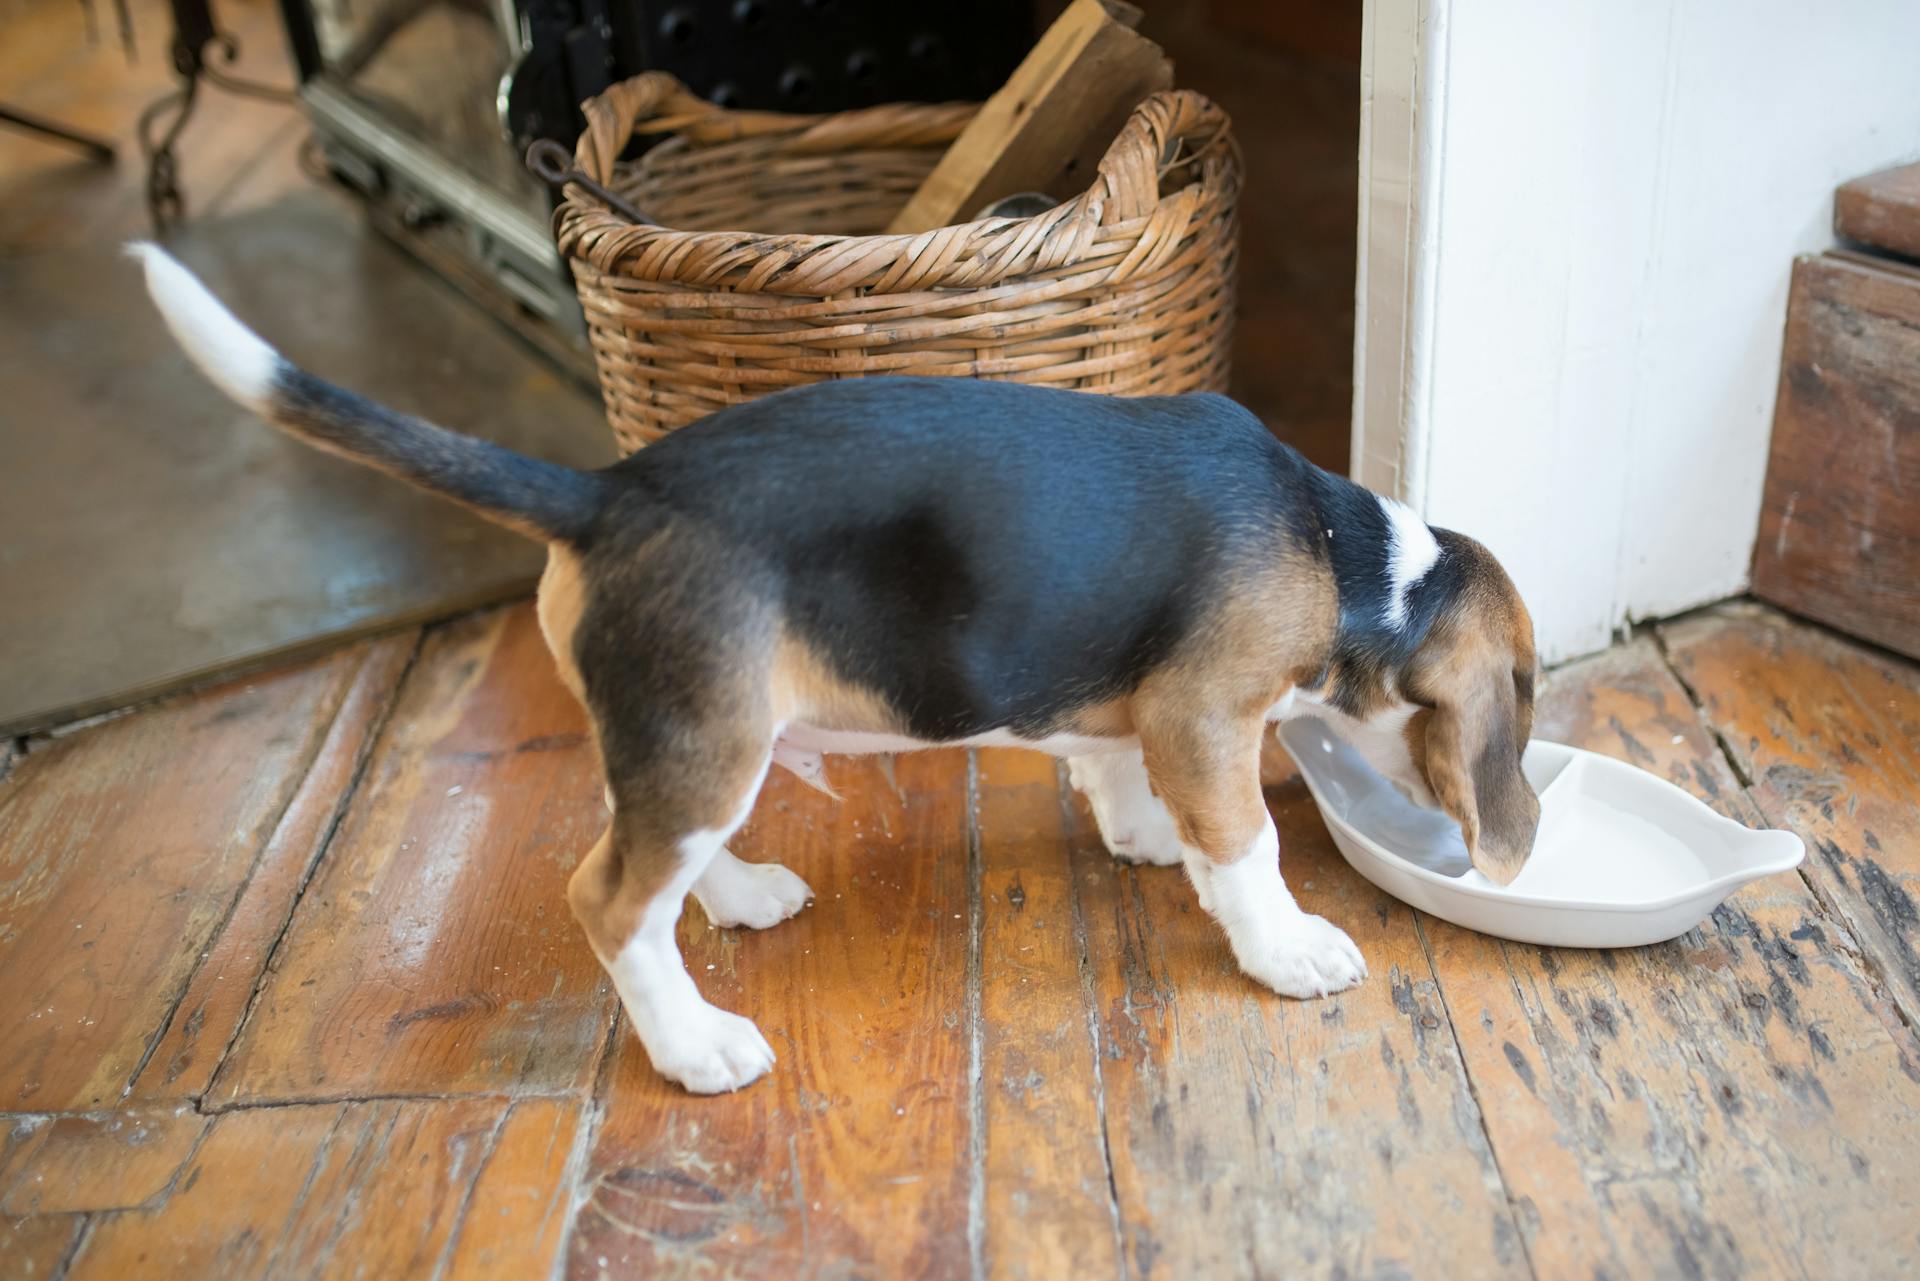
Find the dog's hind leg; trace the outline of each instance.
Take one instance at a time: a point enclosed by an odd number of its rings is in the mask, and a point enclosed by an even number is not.
[[[697,1093],[727,1092],[747,1084],[772,1067],[773,1052],[752,1022],[706,1003],[685,968],[674,933],[687,894],[697,894],[714,924],[768,926],[798,910],[812,893],[798,877],[778,865],[745,865],[725,850],[725,842],[746,821],[770,764],[777,735],[770,685],[775,629],[767,600],[730,569],[728,549],[703,540],[699,531],[663,525],[642,555],[630,548],[583,555],[555,545],[540,589],[539,618],[564,680],[593,716],[606,777],[610,827],[569,881],[568,899],[656,1070]]]
[[[613,981],[625,1011],[657,1071],[698,1094],[732,1091],[751,1082],[771,1068],[775,1055],[757,1028],[747,1019],[712,1006],[701,995],[684,965],[674,932],[685,898],[725,854],[724,842],[747,818],[768,766],[772,734],[717,736],[648,735],[654,743],[699,743],[699,760],[673,751],[637,757],[616,731],[604,733],[615,810],[609,830],[578,868],[567,886],[569,903]]]

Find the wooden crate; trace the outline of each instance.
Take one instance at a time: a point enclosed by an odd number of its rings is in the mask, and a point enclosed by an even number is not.
[[[1885,170],[1846,183],[1835,192],[1834,229],[1842,237],[1884,252],[1920,260],[1920,163]]]
[[[1772,446],[1753,570],[1753,593],[1796,612],[1911,656],[1920,657],[1920,269],[1889,259],[1837,253],[1803,257],[1795,263]]]

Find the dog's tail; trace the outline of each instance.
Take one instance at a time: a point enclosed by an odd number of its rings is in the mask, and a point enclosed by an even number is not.
[[[194,275],[162,248],[145,242],[129,245],[128,252],[144,264],[147,287],[168,326],[194,363],[225,393],[279,427],[317,447],[366,464],[465,505],[487,518],[537,538],[569,540],[584,534],[600,503],[600,480],[595,475],[527,457],[492,443],[449,431],[385,407],[326,382],[291,365],[238,320]]]

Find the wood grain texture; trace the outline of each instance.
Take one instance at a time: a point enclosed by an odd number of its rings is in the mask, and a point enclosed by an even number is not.
[[[1843,184],[1836,191],[1834,210],[1834,230],[1840,236],[1881,250],[1911,258],[1920,258],[1920,163],[1887,169]]]
[[[375,731],[389,709],[399,681],[420,640],[415,631],[364,645],[360,664],[345,699],[292,800],[281,817],[228,920],[200,962],[163,1035],[134,1084],[133,1099],[147,1101],[201,1097],[240,1026],[273,949],[287,925],[293,907],[338,821],[359,771],[371,749]]]
[[[1920,741],[1920,668],[1756,606],[1719,606],[1548,677],[1537,730],[1652,769],[1744,821],[1792,825],[1814,848],[1805,870],[1747,886],[1696,932],[1661,947],[1597,953],[1509,945],[1418,916],[1371,889],[1340,861],[1284,753],[1267,761],[1288,876],[1301,901],[1351,931],[1373,968],[1364,986],[1326,1001],[1286,1002],[1245,981],[1178,870],[1115,865],[1049,759],[998,751],[832,761],[837,802],[778,772],[733,847],[744,858],[786,861],[818,894],[799,918],[766,931],[712,930],[691,902],[680,931],[690,971],[711,1000],[756,1019],[782,1057],[772,1076],[731,1097],[693,1098],[655,1077],[602,987],[565,914],[558,886],[600,823],[597,773],[524,607],[432,629],[381,730],[205,1113],[133,1097],[81,1115],[0,1115],[0,1276],[140,1277],[1115,1277],[1905,1277],[1920,1254],[1920,1051],[1912,1011]],[[36,747],[0,789],[85,798],[97,777],[192,789],[176,756],[215,776],[194,802],[227,817],[258,781],[195,756],[232,741],[286,775],[281,806],[244,829],[261,856],[197,976],[173,969],[192,1009],[209,968],[284,915],[302,864],[406,656],[402,640],[154,708]],[[125,862],[96,857],[63,861],[62,875],[125,879]],[[287,1099],[305,1086],[420,1097]],[[21,856],[31,825],[0,828],[0,861]],[[214,1068],[211,1030],[191,1057],[193,1074]],[[290,747],[255,723],[277,707]],[[173,1004],[148,1007],[150,1045]],[[251,992],[257,960],[229,976]],[[237,1009],[217,984],[206,1009]]]
[[[312,1163],[299,1201],[279,1225],[276,1260],[265,1275],[348,1275],[368,1277],[429,1277],[447,1252],[466,1209],[475,1175],[493,1142],[507,1105],[502,1100],[475,1097],[443,1102],[392,1100],[346,1104]]]
[[[1676,668],[1700,698],[1704,712],[1751,783],[1751,794],[1769,824],[1795,829],[1809,844],[1804,874],[1869,954],[1874,972],[1910,1023],[1920,1027],[1920,779],[1920,674],[1910,665],[1756,606],[1729,605],[1660,628]]]
[[[45,1138],[47,1124],[51,1118],[44,1116],[15,1116],[8,1118],[9,1124],[0,1125],[0,1193],[4,1193],[18,1172],[31,1157],[34,1151]]]
[[[552,1274],[569,1223],[574,1193],[584,1155],[586,1109],[580,1100],[531,1098],[516,1101],[503,1119],[496,1137],[476,1175],[455,1245],[448,1258],[446,1277],[542,1278]]]
[[[1107,855],[1083,805],[1077,805],[1074,854],[1099,1014],[1106,1123],[1130,1277],[1401,1276],[1520,1277],[1527,1273],[1520,1240],[1409,909],[1374,890],[1340,860],[1298,776],[1267,793],[1281,834],[1283,869],[1302,906],[1346,928],[1367,958],[1372,976],[1357,989],[1312,1003],[1281,999],[1240,975],[1223,939],[1178,869],[1122,867]]]
[[[656,1075],[624,1022],[570,1250],[567,1275],[574,1278],[697,1275],[716,1278],[969,1277],[969,1202],[973,1187],[971,1060],[975,1028],[968,998],[972,925],[964,755],[931,751],[893,758],[835,759],[829,771],[846,800],[839,804],[775,770],[747,827],[729,845],[744,860],[780,860],[808,881],[817,899],[795,919],[764,931],[711,930],[692,902],[679,929],[687,966],[709,1001],[755,1020],[780,1058],[771,1076],[734,1095],[695,1099]]]
[[[140,1206],[166,1193],[203,1134],[208,1119],[185,1107],[140,1108],[89,1116],[71,1115],[53,1118],[35,1129],[32,1151],[18,1162],[10,1163],[0,1191],[0,1213],[18,1216],[126,1209]]]
[[[1920,1144],[1920,1077],[1911,1036],[1883,1005],[1844,932],[1796,876],[1777,876],[1740,891],[1699,929],[1667,945],[1608,953],[1510,945],[1429,919],[1422,926],[1536,1276],[1800,1277],[1810,1265],[1836,1275],[1882,1275],[1907,1270],[1916,1244],[1913,1215],[1920,1193],[1900,1174]],[[1649,639],[1552,675],[1535,732],[1616,755],[1669,778],[1737,817],[1756,817],[1682,689]]]
[[[228,684],[43,743],[17,764],[0,787],[0,970],[10,977],[0,988],[0,1107],[28,1111],[85,1110],[116,1102],[132,1080],[213,935],[223,921],[324,737],[366,654],[356,647],[323,660]]]
[[[302,899],[256,1009],[209,1091],[216,1104],[405,1093],[553,1092],[581,1088],[591,1079],[614,1007],[603,976],[564,902],[565,879],[605,826],[601,775],[581,710],[555,678],[530,605],[467,618],[435,631],[424,646],[321,870]]]
[[[161,1208],[104,1218],[88,1236],[67,1273],[67,1281],[118,1281],[131,1276],[248,1278],[272,1275],[284,1250],[285,1226],[305,1203],[307,1187],[340,1122],[342,1106],[258,1109],[219,1118],[179,1182],[178,1189]]]
[[[1075,0],[1049,28],[1004,85],[989,98],[886,228],[889,234],[922,232],[972,220],[984,206],[1012,194],[1038,190],[1063,201],[1086,189],[1099,162],[1133,110],[1149,93],[1173,87],[1173,64],[1155,44],[1131,30],[1140,10],[1111,0]]]
[[[1771,450],[1753,567],[1754,594],[1787,608],[1914,657],[1920,657],[1920,481],[1920,269],[1821,255],[1795,262]]]
[[[49,1215],[22,1219],[0,1216],[0,1281],[44,1281],[55,1276],[86,1222],[81,1216]]]
[[[163,1204],[99,1219],[66,1275],[86,1279],[136,1276],[245,1278],[546,1276],[559,1241],[552,1206],[565,1207],[571,1186],[567,1159],[551,1160],[553,1148],[570,1153],[579,1117],[578,1104],[479,1096],[450,1100],[392,1100],[252,1109],[221,1114]]]
[[[975,773],[975,820],[980,860],[980,1116],[983,1156],[982,1246],[985,1276],[1038,1281],[1070,1275],[1089,1278],[1122,1276],[1119,1216],[1105,1153],[1097,1027],[1092,1016],[1091,989],[1057,762],[1036,752],[979,751]]]

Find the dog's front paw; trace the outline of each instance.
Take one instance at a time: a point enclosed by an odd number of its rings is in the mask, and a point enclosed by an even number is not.
[[[814,894],[804,880],[778,863],[747,863],[724,853],[695,884],[693,893],[713,925],[724,928],[767,928],[796,914]]]
[[[1361,952],[1345,932],[1319,916],[1301,914],[1270,938],[1256,955],[1241,957],[1242,967],[1248,975],[1283,995],[1305,1000],[1352,988],[1367,976],[1367,968]]]
[[[696,1094],[714,1094],[735,1091],[765,1074],[774,1064],[776,1055],[751,1020],[709,1006],[670,1031],[642,1041],[657,1072]]]

